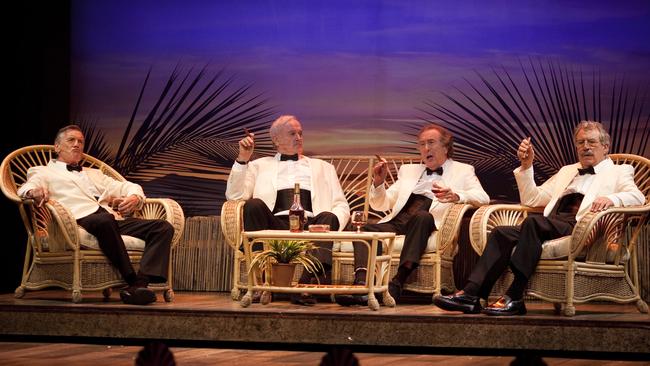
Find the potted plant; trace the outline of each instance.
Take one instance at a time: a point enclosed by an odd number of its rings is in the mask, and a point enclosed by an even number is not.
[[[273,240],[268,242],[263,251],[256,253],[251,263],[250,270],[260,270],[265,273],[269,268],[271,269],[270,278],[271,285],[278,286],[290,286],[294,275],[296,265],[301,264],[305,270],[311,273],[318,273],[323,271],[323,267],[319,260],[308,252],[316,247],[312,242],[301,240]]]

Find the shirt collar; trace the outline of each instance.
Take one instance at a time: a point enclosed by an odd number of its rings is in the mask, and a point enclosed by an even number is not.
[[[449,158],[445,160],[441,166],[443,169],[443,175],[447,172],[450,167],[452,163],[452,160]],[[425,164],[421,163],[423,169],[423,173],[422,174],[426,175],[426,170],[427,166]]]
[[[282,154],[278,152],[276,152],[275,156],[274,154],[274,159],[278,161],[280,161],[280,158]],[[305,156],[301,154],[298,154],[299,158],[299,161],[303,159],[304,157],[305,159]]]
[[[61,161],[59,161],[55,159],[53,159],[52,162],[54,163],[54,167],[57,169],[64,171],[67,171],[67,167],[66,169],[67,164]]]
[[[596,165],[593,166],[595,173],[597,174],[603,171],[614,163],[612,161],[609,157],[607,157],[604,159]],[[580,164],[578,164],[580,169],[581,168],[585,168]]]

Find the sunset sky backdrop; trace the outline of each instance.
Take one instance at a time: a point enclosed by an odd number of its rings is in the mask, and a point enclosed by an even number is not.
[[[650,4],[646,1],[332,1],[126,1],[79,1],[72,2],[72,112],[74,117],[96,122],[112,138],[119,136],[131,114],[147,72],[151,69],[151,79],[139,113],[143,114],[159,94],[164,82],[177,65],[183,70],[207,68],[210,76],[223,69],[226,78],[232,77],[234,86],[252,85],[252,90],[263,95],[279,114],[294,114],[304,123],[307,152],[318,154],[388,152],[405,139],[403,124],[419,120],[426,102],[446,103],[442,93],[456,94],[458,90],[468,90],[466,80],[477,81],[477,73],[489,75],[492,68],[503,68],[513,73],[516,82],[523,82],[520,61],[527,63],[531,59],[557,63],[585,73],[587,79],[596,71],[605,86],[621,80],[647,92],[650,84]],[[649,115],[650,96],[645,92],[645,116]]]

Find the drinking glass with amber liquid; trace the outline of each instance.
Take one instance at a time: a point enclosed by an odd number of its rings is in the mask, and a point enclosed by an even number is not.
[[[359,233],[361,232],[361,226],[365,225],[367,221],[367,217],[363,211],[354,211],[351,217],[351,221],[354,226],[356,226],[357,230],[356,232]]]
[[[443,192],[443,190],[447,188],[443,180],[438,180],[440,181],[433,182],[432,185],[432,192],[436,195]]]

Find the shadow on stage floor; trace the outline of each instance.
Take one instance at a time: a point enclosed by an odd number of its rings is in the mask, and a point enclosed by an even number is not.
[[[392,308],[382,306],[377,312],[365,307],[342,307],[325,299],[312,307],[294,305],[285,300],[278,300],[266,305],[256,304],[243,308],[226,293],[178,292],[172,304],[163,302],[159,293],[159,302],[145,306],[122,305],[116,292],[105,301],[100,293],[87,293],[80,304],[70,302],[70,292],[58,290],[28,292],[23,299],[15,299],[12,293],[0,295],[0,331],[4,341],[26,341],[96,343],[143,344],[151,340],[158,340],[174,346],[244,349],[309,350],[320,351],[343,346],[358,352],[487,355],[516,355],[525,351],[546,356],[627,359],[647,358],[650,351],[650,315],[639,313],[634,305],[600,304],[577,305],[575,317],[556,316],[551,303],[527,303],[528,314],[524,316],[496,317],[445,312],[426,301],[418,300]]]

